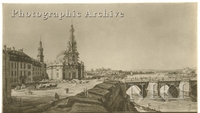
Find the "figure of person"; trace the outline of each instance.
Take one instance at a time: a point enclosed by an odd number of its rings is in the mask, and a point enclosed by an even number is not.
[[[88,92],[87,88],[84,88],[84,93],[85,97],[88,97]]]
[[[59,100],[59,96],[55,91],[55,99],[58,100]]]
[[[86,98],[86,89],[84,87],[84,95]]]
[[[86,87],[86,97],[88,97],[88,89]]]
[[[69,93],[69,88],[64,89],[66,90],[66,93]]]

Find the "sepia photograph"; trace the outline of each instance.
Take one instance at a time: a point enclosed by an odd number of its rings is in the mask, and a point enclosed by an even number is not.
[[[51,4],[43,3],[2,3],[2,105],[2,113],[104,113],[129,113],[152,112],[198,112],[197,93],[197,67],[198,63],[197,46],[197,8],[198,4],[196,2],[186,3],[166,3],[161,3],[61,3],[55,3]]]

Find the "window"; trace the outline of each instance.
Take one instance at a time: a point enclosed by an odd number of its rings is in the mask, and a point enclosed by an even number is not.
[[[26,69],[26,64],[24,62],[24,69]]]
[[[28,69],[31,69],[31,65],[28,65]]]
[[[22,68],[22,63],[20,63],[20,68]]]
[[[28,75],[31,75],[31,73],[32,72],[28,71]]]

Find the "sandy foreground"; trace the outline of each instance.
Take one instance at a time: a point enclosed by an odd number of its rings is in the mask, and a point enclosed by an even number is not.
[[[23,107],[28,107],[29,105],[30,109],[32,107],[38,106],[40,104],[48,103],[50,101],[54,100],[54,96],[55,92],[59,95],[60,99],[65,98],[71,96],[73,96],[79,93],[84,91],[84,88],[90,89],[94,87],[95,85],[103,82],[103,81],[95,79],[93,80],[89,80],[89,83],[79,84],[71,83],[56,83],[58,84],[57,88],[53,89],[39,90],[30,90],[34,93],[29,95],[25,94],[25,92],[16,91],[12,90],[12,96],[16,97],[17,99],[15,100],[18,100],[14,103],[16,107],[20,105],[19,102],[21,98],[23,105]],[[69,93],[66,93],[66,88],[69,88]]]
[[[75,95],[79,93],[84,91],[85,88],[89,89],[93,88],[96,84],[102,83],[103,81],[95,79],[96,80],[89,80],[89,83],[79,84],[71,83],[73,84],[67,83],[58,83],[58,84],[57,88],[53,89],[43,90],[32,90],[33,94],[29,95],[28,95],[23,92],[19,92],[12,90],[12,96],[18,97],[17,98],[19,102],[20,97],[23,102],[23,109],[35,108],[38,105],[47,103],[50,101],[54,100],[54,96],[55,92],[59,95],[60,99]],[[197,102],[193,102],[190,100],[173,100],[165,102],[165,101],[152,100],[148,97],[147,97],[143,99],[139,98],[136,94],[138,92],[133,92],[135,93],[134,100],[136,104],[147,107],[147,106],[150,102],[150,108],[158,110],[164,112],[197,112]],[[139,112],[140,111],[145,112],[145,111],[139,108],[137,108]],[[66,93],[66,88],[69,88],[69,93]],[[15,106],[19,106],[19,103],[15,103]],[[49,109],[48,112],[50,112]]]

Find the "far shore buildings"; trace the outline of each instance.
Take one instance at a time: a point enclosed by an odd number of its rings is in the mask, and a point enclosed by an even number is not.
[[[49,79],[60,80],[66,79],[70,80],[73,79],[77,79],[82,80],[80,79],[84,78],[84,63],[81,61],[79,61],[79,54],[77,50],[77,43],[74,36],[74,29],[72,24],[71,26],[70,33],[70,37],[68,42],[67,44],[67,48],[66,50],[62,52],[57,56],[55,61],[48,64],[47,65],[47,71]]]

